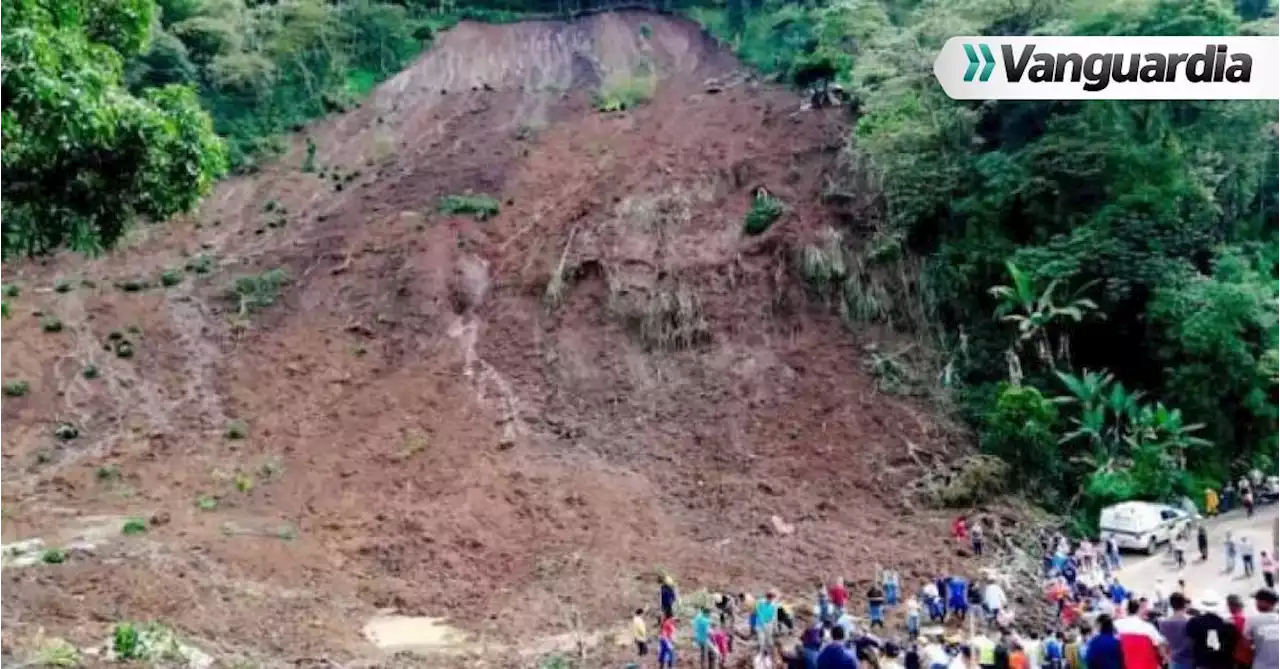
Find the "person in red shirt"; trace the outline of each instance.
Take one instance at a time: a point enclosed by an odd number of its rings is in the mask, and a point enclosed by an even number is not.
[[[964,516],[959,516],[952,522],[952,530],[953,538],[962,542],[968,539],[968,529]]]
[[[1115,621],[1115,627],[1122,651],[1124,664],[1124,669],[1161,669],[1167,654],[1167,644],[1158,630],[1149,622],[1139,615],[1139,605],[1137,601],[1130,600],[1127,609],[1128,616]]]
[[[832,605],[836,610],[836,620],[844,611],[849,598],[848,590],[844,582],[843,578],[835,578],[829,588],[828,595]]]
[[[660,626],[658,659],[659,667],[663,669],[674,668],[676,663],[675,644],[674,640],[677,622],[676,617],[672,616],[664,619]]]
[[[1253,650],[1251,644],[1247,642],[1248,638],[1245,631],[1246,625],[1248,621],[1243,602],[1238,595],[1228,595],[1227,602],[1230,620],[1236,628],[1242,642],[1236,643],[1233,656],[1236,667],[1241,668],[1251,667],[1253,660]]]
[[[731,640],[729,635],[722,625],[714,624],[710,636],[710,640],[715,653],[712,659],[712,669],[716,667],[722,669],[727,666],[727,659],[731,648],[730,644]]]

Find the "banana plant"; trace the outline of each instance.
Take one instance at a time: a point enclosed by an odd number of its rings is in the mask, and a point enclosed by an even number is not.
[[[1011,284],[990,287],[988,293],[998,301],[994,316],[1001,321],[1014,324],[1018,328],[1013,349],[1018,350],[1029,342],[1034,346],[1037,356],[1051,368],[1055,365],[1054,349],[1049,334],[1050,327],[1061,321],[1081,322],[1087,314],[1097,311],[1098,305],[1090,299],[1074,296],[1065,304],[1060,305],[1055,300],[1055,293],[1062,281],[1053,279],[1043,291],[1039,291],[1030,277],[1009,260],[1005,263]],[[1068,350],[1064,345],[1058,347],[1059,352]],[[1076,295],[1092,285],[1087,283]]]

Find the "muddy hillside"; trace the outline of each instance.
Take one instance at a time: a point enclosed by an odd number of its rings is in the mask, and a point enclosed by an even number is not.
[[[3,542],[34,540],[66,552],[65,561],[3,569],[5,651],[18,654],[47,633],[84,645],[100,643],[121,620],[160,621],[216,657],[347,660],[381,656],[362,629],[379,614],[437,616],[484,644],[616,626],[640,602],[651,603],[659,569],[674,574],[686,591],[778,587],[797,594],[834,570],[868,579],[878,563],[894,563],[908,577],[941,567],[928,556],[945,549],[945,519],[905,506],[901,489],[928,462],[956,451],[925,405],[878,391],[858,334],[808,296],[794,269],[796,250],[841,224],[820,197],[849,130],[843,110],[805,110],[795,93],[756,80],[694,25],[657,14],[592,15],[573,23],[461,24],[358,107],[298,132],[284,155],[255,174],[227,179],[191,218],[141,229],[119,251],[97,259],[62,257],[8,267],[5,283],[21,287],[3,331],[3,377],[28,384],[3,399]],[[624,111],[598,112],[594,95],[613,84],[654,82],[651,101]],[[786,202],[787,210],[765,234],[744,236],[743,220],[760,188]]]

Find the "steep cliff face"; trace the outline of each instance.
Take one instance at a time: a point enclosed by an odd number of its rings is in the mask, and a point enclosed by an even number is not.
[[[28,394],[3,400],[5,541],[37,536],[54,546],[88,535],[96,546],[56,568],[5,569],[6,644],[19,644],[39,627],[72,637],[100,637],[114,620],[155,618],[231,654],[352,657],[370,652],[360,624],[380,609],[443,617],[480,635],[557,633],[570,610],[589,629],[604,629],[653,596],[655,571],[673,572],[687,591],[779,587],[798,596],[836,572],[867,579],[879,563],[924,575],[951,559],[941,519],[903,506],[901,487],[919,474],[918,457],[946,458],[953,449],[927,408],[877,391],[856,337],[807,297],[793,270],[796,249],[839,224],[821,205],[824,181],[848,130],[840,110],[803,110],[795,94],[755,80],[693,25],[660,14],[620,13],[500,26],[463,23],[360,107],[300,132],[288,153],[260,173],[226,180],[193,218],[141,230],[125,250],[97,260],[66,257],[9,268],[5,280],[25,287],[4,330],[4,377],[30,381]],[[743,235],[743,220],[760,188],[786,203],[786,211],[764,235]],[[598,112],[592,96],[653,85],[651,101],[622,112]],[[133,516],[155,520],[143,535],[119,536],[120,523]],[[44,332],[35,311],[62,319],[62,332]],[[75,439],[53,437],[58,422],[76,425]],[[74,282],[69,292],[49,290],[60,277]]]

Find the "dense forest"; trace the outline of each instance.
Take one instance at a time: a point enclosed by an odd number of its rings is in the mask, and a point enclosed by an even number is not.
[[[1274,102],[958,102],[947,98],[932,77],[932,60],[947,37],[969,34],[1188,35],[1277,34],[1276,9],[1272,0],[1006,0],[815,0],[806,2],[668,0],[637,4],[685,13],[768,77],[803,89],[835,83],[850,94],[853,126],[842,172],[830,181],[829,203],[846,215],[849,230],[835,253],[803,252],[795,270],[850,323],[881,321],[939,352],[932,387],[978,431],[981,449],[1007,461],[1025,492],[1048,506],[1084,518],[1110,500],[1193,495],[1251,468],[1277,469],[1277,241],[1277,109]],[[227,171],[250,172],[281,148],[283,135],[326,113],[345,109],[431,44],[434,34],[462,18],[501,21],[530,16],[566,16],[593,8],[590,2],[531,0],[444,2],[352,0],[4,0],[3,233],[5,257],[70,247],[91,253],[112,247],[136,218],[159,220],[191,208]]]

